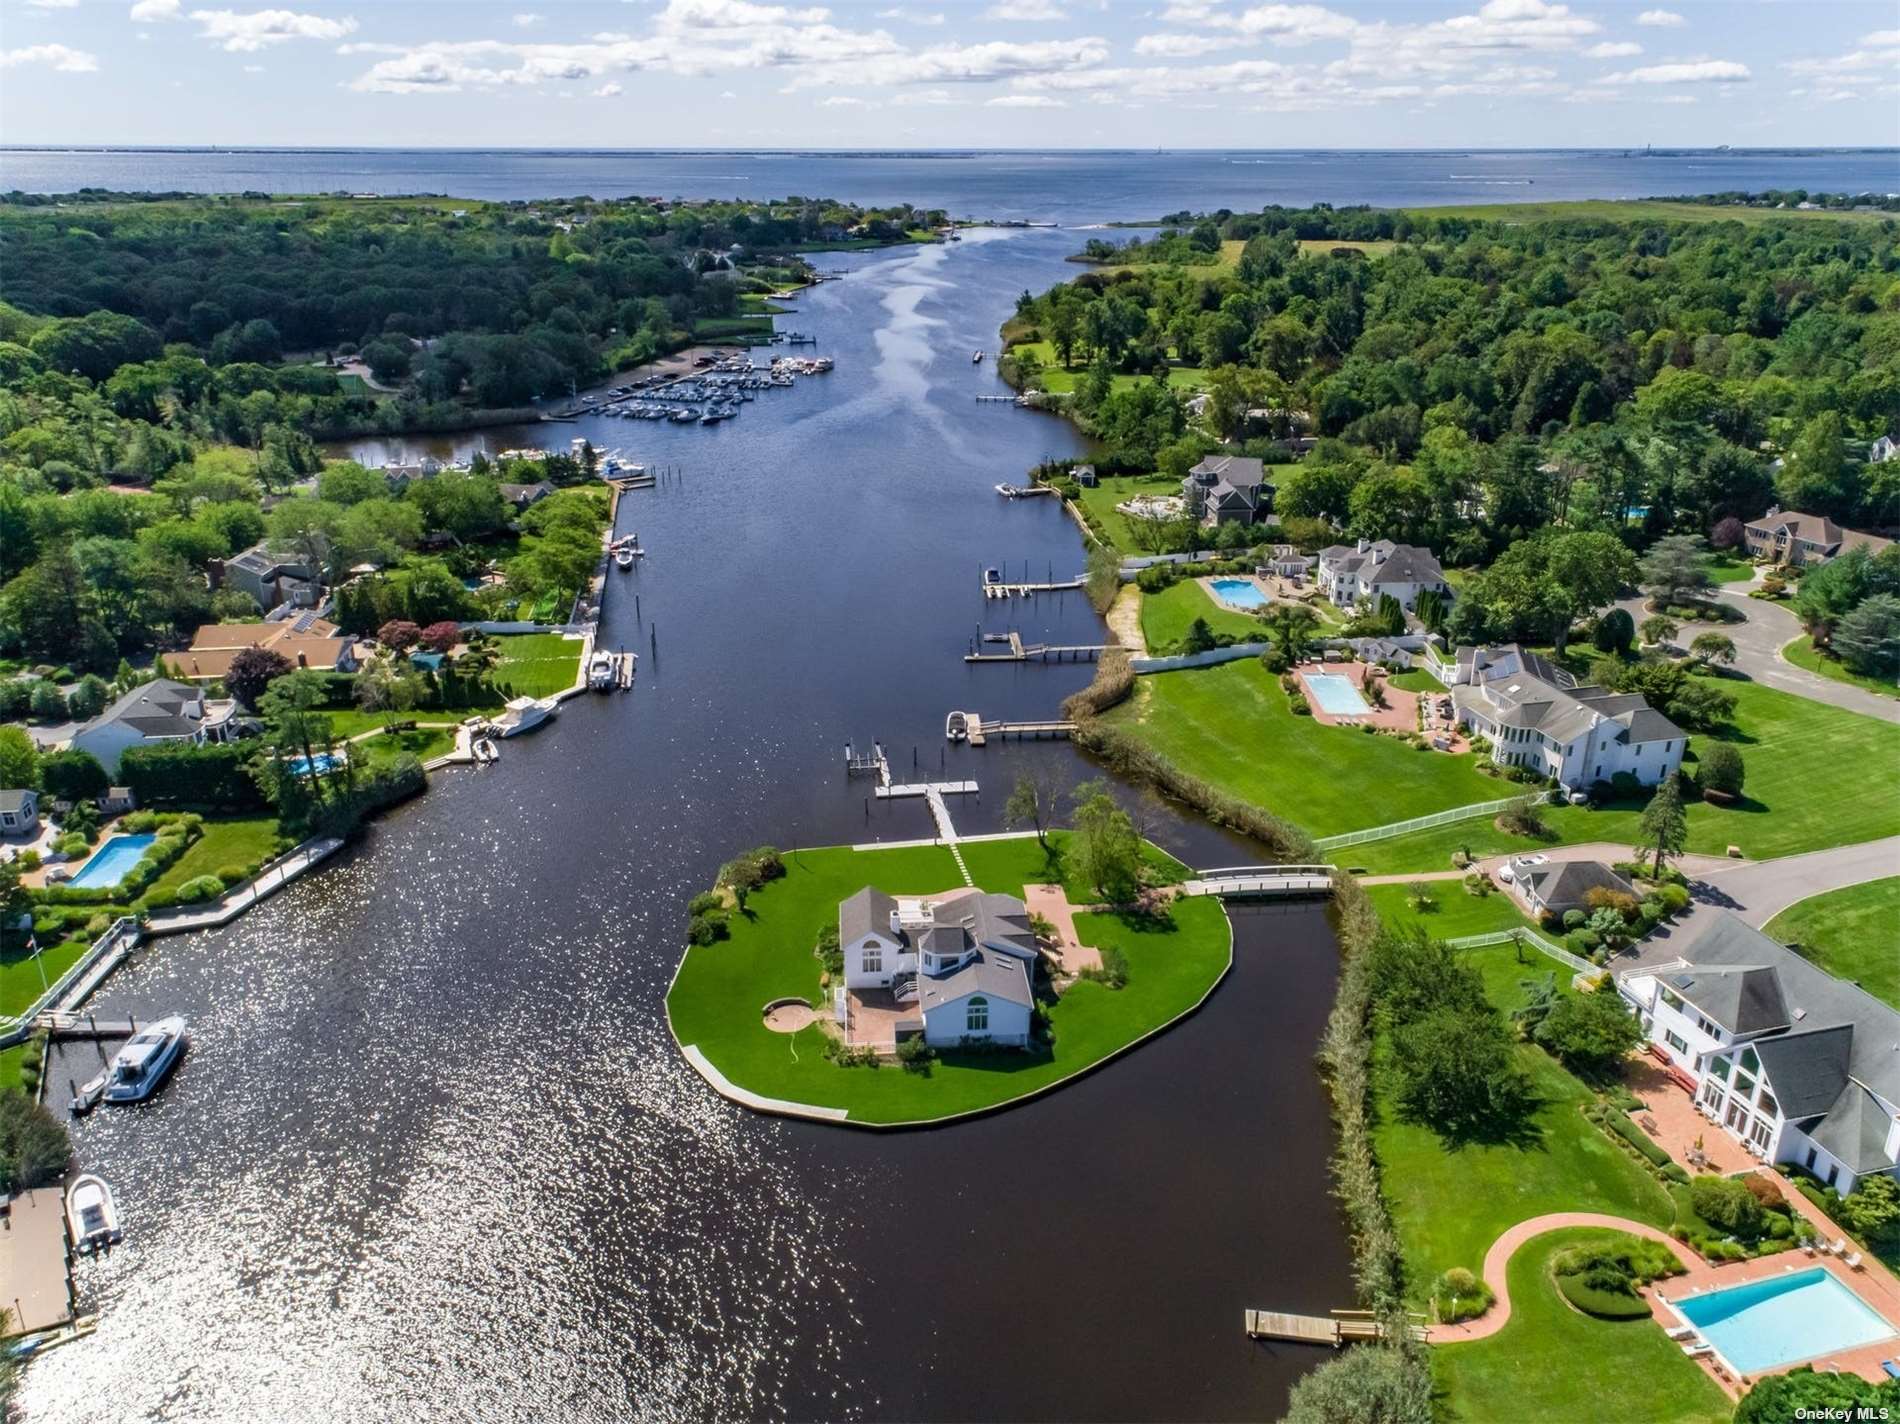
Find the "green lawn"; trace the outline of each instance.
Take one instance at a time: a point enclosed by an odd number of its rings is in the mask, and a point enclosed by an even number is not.
[[[1085,364],[1064,368],[1051,341],[1019,342],[1009,349],[1017,355],[1033,353],[1042,365],[1036,383],[1051,395],[1073,392],[1086,372]],[[1182,365],[1169,368],[1168,385],[1177,390],[1195,391],[1205,386],[1209,377],[1206,370],[1198,366]],[[1126,390],[1152,379],[1144,375],[1117,373],[1111,377],[1111,391]]]
[[[1069,833],[1063,829],[1049,832],[1050,850],[1046,855],[1033,839],[963,842],[960,848],[973,879],[984,888],[1020,896],[1025,884],[1062,884],[1072,905],[1096,903],[1098,893],[1065,865],[1063,852]],[[1190,868],[1156,845],[1144,842],[1143,853],[1153,884],[1177,883],[1190,875]]]
[[[269,859],[274,855],[281,832],[275,817],[259,816],[206,820],[201,836],[169,867],[163,872],[148,890],[175,891],[189,880],[230,867],[242,867]]]
[[[1116,510],[1115,506],[1138,494],[1159,495],[1180,495],[1180,482],[1160,474],[1140,476],[1104,476],[1096,487],[1080,489],[1078,502],[1096,530],[1121,554],[1133,556],[1153,555],[1154,550],[1138,542],[1133,526],[1127,517]]]
[[[1253,658],[1207,668],[1139,677],[1134,698],[1106,714],[1181,767],[1322,837],[1511,795],[1511,784],[1478,773],[1474,757],[1418,751],[1396,738],[1318,724],[1312,717],[1293,716],[1277,678]],[[1350,851],[1351,863],[1362,864],[1360,847]]]
[[[1796,946],[1803,955],[1835,976],[1851,980],[1892,1006],[1900,1009],[1900,877],[1891,877],[1813,896],[1788,907],[1767,924],[1764,932],[1779,941]]]
[[[1649,1424],[1719,1424],[1730,1417],[1731,1403],[1651,1318],[1608,1322],[1570,1308],[1550,1279],[1550,1261],[1560,1251],[1575,1245],[1613,1241],[1624,1233],[1576,1227],[1537,1236],[1516,1251],[1506,1269],[1513,1317],[1503,1330],[1486,1340],[1440,1346],[1430,1352],[1442,1419],[1477,1424],[1503,1420],[1642,1420]]]
[[[774,332],[774,325],[770,316],[742,316],[701,318],[693,323],[691,335],[694,342],[701,343],[760,343],[769,342]]]
[[[88,949],[92,937],[83,935],[57,943],[44,944],[37,960],[19,947],[11,948],[0,956],[0,1014],[17,1015],[33,1005],[48,986],[68,970]],[[11,1079],[0,1077],[0,1087],[18,1083],[17,1067]]]
[[[578,678],[581,642],[556,633],[503,635],[494,640],[502,655],[491,676],[490,688],[468,702],[449,707],[423,705],[397,715],[397,720],[457,724],[475,713],[500,713],[506,700],[516,696],[545,697],[570,689]],[[385,727],[390,719],[387,713],[348,708],[326,709],[334,736],[346,738]]]
[[[1443,694],[1447,689],[1437,678],[1420,666],[1390,675],[1388,680],[1391,686],[1403,690],[1419,693]]]
[[[1890,697],[1900,697],[1900,687],[1895,682],[1852,672],[1837,659],[1822,652],[1815,647],[1810,637],[1804,636],[1788,644],[1781,653],[1791,664],[1832,680],[1859,687],[1871,692]]]
[[[1433,1128],[1399,1121],[1386,1074],[1379,1074],[1374,1096],[1380,1119],[1374,1133],[1386,1191],[1405,1251],[1411,1294],[1422,1302],[1433,1278],[1453,1265],[1480,1270],[1486,1249],[1507,1228],[1530,1217],[1560,1211],[1594,1211],[1628,1216],[1666,1229],[1673,1220],[1673,1204],[1657,1182],[1578,1110],[1594,1096],[1588,1088],[1541,1048],[1526,1044],[1516,1050],[1540,1101],[1521,1140],[1492,1144],[1449,1145]],[[1568,993],[1566,973],[1533,951],[1506,944],[1464,951],[1465,960],[1481,971],[1490,1000],[1506,1012],[1524,1000],[1520,982],[1556,971],[1558,987]]]
[[[1195,617],[1204,618],[1212,632],[1250,641],[1267,641],[1264,626],[1258,618],[1218,602],[1197,579],[1183,579],[1157,594],[1141,594],[1140,613],[1142,636],[1151,653],[1171,647],[1184,638]]]
[[[1720,686],[1737,697],[1735,725],[1722,739],[1733,741],[1743,754],[1746,770],[1745,799],[1728,808],[1695,801],[1687,807],[1690,852],[1720,855],[1733,843],[1752,859],[1779,857],[1900,834],[1900,797],[1867,794],[1868,769],[1900,765],[1900,727],[1740,679],[1723,679]],[[1487,817],[1342,850],[1341,861],[1377,874],[1449,868],[1452,851],[1464,846],[1479,856],[1526,848],[1528,842],[1496,831]],[[1597,841],[1634,843],[1640,814],[1640,802],[1602,808],[1552,807],[1544,812],[1555,843]],[[1497,795],[1508,794],[1508,783],[1493,782]],[[1168,678],[1195,677],[1200,673],[1177,673]],[[1690,751],[1706,739],[1693,736]]]
[[[1389,925],[1408,928],[1417,924],[1435,939],[1453,939],[1511,929],[1535,928],[1534,923],[1523,915],[1509,894],[1498,890],[1481,898],[1468,893],[1459,880],[1423,882],[1434,907],[1415,911],[1408,903],[1406,885],[1367,886],[1367,891],[1382,919]],[[1351,850],[1340,853],[1349,857]]]
[[[454,750],[456,736],[454,728],[419,727],[412,730],[373,738],[359,745],[359,750],[373,759],[387,759],[402,753],[413,755],[417,760],[425,762]]]
[[[671,1025],[680,1044],[696,1046],[733,1082],[764,1095],[848,1110],[853,1121],[884,1123],[924,1120],[995,1106],[1069,1077],[1192,1008],[1223,975],[1231,959],[1231,937],[1223,909],[1215,899],[1182,900],[1160,926],[1098,914],[1078,916],[1078,929],[1086,942],[1123,949],[1131,966],[1127,986],[1115,991],[1093,982],[1078,982],[1049,1009],[1055,1033],[1054,1053],[942,1054],[925,1075],[894,1066],[841,1068],[824,1059],[818,1027],[783,1036],[763,1027],[761,1008],[774,998],[816,995],[819,967],[810,951],[821,926],[835,922],[837,902],[869,883],[896,895],[942,891],[961,884],[951,854],[939,846],[863,852],[838,847],[787,854],[787,875],[751,896],[746,916],[733,915],[730,940],[687,950],[667,1001]],[[1046,857],[1033,839],[971,845],[986,885],[1008,890],[1046,875]]]
[[[1748,558],[1719,554],[1713,554],[1704,559],[1704,566],[1716,584],[1745,583],[1753,580],[1757,568]]]

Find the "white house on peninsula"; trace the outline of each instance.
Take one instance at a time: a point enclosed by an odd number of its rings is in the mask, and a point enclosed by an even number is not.
[[[1016,1046],[1029,1043],[1037,946],[1024,902],[1011,896],[966,888],[935,897],[893,897],[868,886],[840,903],[838,927],[847,990],[887,990],[899,1005],[916,1004],[919,1020],[897,1025],[900,1038],[919,1031],[932,1047],[955,1047],[967,1041]]]
[[[1616,978],[1617,990],[1635,1009],[1653,1049],[1712,1123],[1764,1161],[1797,1165],[1846,1194],[1869,1174],[1900,1171],[1900,1014],[1852,983],[1837,979],[1725,911],[1688,945],[1654,944]]]

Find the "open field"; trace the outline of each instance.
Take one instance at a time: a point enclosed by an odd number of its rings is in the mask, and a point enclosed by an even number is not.
[[[1372,258],[1383,257],[1402,245],[1394,240],[1299,239],[1298,244],[1303,254],[1310,256],[1326,256],[1339,249],[1347,249],[1363,253]]]
[[[1900,877],[1891,877],[1817,895],[1794,904],[1773,918],[1763,931],[1780,942],[1797,946],[1801,954],[1833,975],[1852,981],[1892,1006],[1900,1009]]]
[[[1505,1272],[1513,1308],[1510,1322],[1496,1335],[1484,1340],[1440,1346],[1430,1352],[1443,1420],[1475,1423],[1505,1419],[1639,1419],[1660,1424],[1719,1424],[1730,1417],[1730,1405],[1721,1392],[1652,1319],[1608,1321],[1577,1312],[1558,1294],[1550,1274],[1551,1259],[1570,1246],[1611,1242],[1624,1234],[1599,1228],[1573,1228],[1542,1234],[1525,1243],[1513,1256]]]
[[[852,1120],[879,1123],[925,1120],[996,1106],[1072,1076],[1192,1008],[1226,972],[1232,939],[1223,909],[1211,898],[1182,901],[1159,923],[1099,914],[1077,915],[1078,931],[1087,943],[1122,948],[1129,962],[1129,982],[1117,991],[1096,982],[1078,982],[1047,1009],[1054,1031],[1054,1051],[941,1053],[925,1073],[895,1066],[843,1068],[824,1058],[822,1032],[816,1025],[787,1036],[765,1028],[760,1009],[776,997],[816,998],[820,966],[811,951],[819,930],[835,921],[838,902],[868,883],[894,894],[936,893],[961,884],[950,852],[938,846],[864,852],[838,847],[787,854],[787,875],[751,895],[746,913],[732,916],[730,940],[687,950],[666,1004],[677,1041],[698,1047],[730,1081],[763,1095],[848,1110]],[[1045,873],[1046,859],[1033,838],[974,845],[985,886],[1010,890]]]
[[[1459,880],[1423,882],[1432,906],[1415,910],[1408,902],[1408,887],[1404,885],[1371,886],[1366,889],[1385,924],[1408,929],[1416,925],[1435,939],[1451,939],[1521,928],[1535,928],[1508,892],[1500,890],[1482,897],[1470,895]],[[1547,969],[1557,966],[1525,951],[1527,955]],[[1350,849],[1339,853],[1342,858],[1353,854]],[[1502,953],[1510,955],[1508,946]]]
[[[1349,727],[1327,726],[1290,712],[1288,696],[1256,658],[1211,667],[1139,677],[1134,698],[1105,714],[1182,768],[1322,837],[1511,795],[1511,784],[1479,773],[1475,756],[1419,751],[1393,737],[1367,734]],[[1358,865],[1367,846],[1341,854]]]

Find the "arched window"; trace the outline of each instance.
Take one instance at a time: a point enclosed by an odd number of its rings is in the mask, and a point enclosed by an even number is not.
[[[967,1006],[966,1033],[987,1033],[989,1026],[989,1007],[986,999],[979,995],[970,999]]]

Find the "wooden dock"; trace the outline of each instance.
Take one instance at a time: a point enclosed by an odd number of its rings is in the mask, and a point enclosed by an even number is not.
[[[1111,645],[1025,645],[1019,633],[1013,631],[1006,634],[984,634],[984,645],[1006,644],[1009,652],[985,652],[973,650],[965,655],[966,663],[1045,661],[1072,661],[1095,660]]]
[[[1017,499],[1057,494],[1053,487],[1045,485],[1017,486],[999,482],[995,487],[997,493],[1008,499]]]
[[[897,783],[878,786],[873,794],[880,799],[900,799],[926,797],[933,791],[942,794],[977,794],[978,783],[968,780],[955,782],[923,783]]]
[[[1064,582],[1022,582],[986,581],[982,584],[985,599],[1005,600],[1014,597],[1030,597],[1037,593],[1076,590],[1083,587],[1084,581],[1080,577]]]
[[[67,1012],[50,1011],[34,1019],[35,1027],[49,1036],[53,1040],[99,1040],[129,1038],[139,1030],[135,1020],[104,1021],[96,1020],[93,1016]]]
[[[1325,1317],[1249,1309],[1244,1312],[1244,1331],[1250,1338],[1283,1340],[1340,1347],[1346,1344],[1381,1339],[1384,1333],[1374,1313],[1361,1310],[1335,1310]],[[1417,1312],[1410,1312],[1408,1329],[1415,1340],[1425,1339],[1424,1317]]]
[[[972,747],[982,747],[990,737],[1040,738],[1046,736],[1059,738],[1071,735],[1075,726],[1074,722],[1060,719],[1038,720],[998,720],[986,721],[977,713],[958,710],[950,712],[946,719],[946,739],[953,742],[966,740]]]

